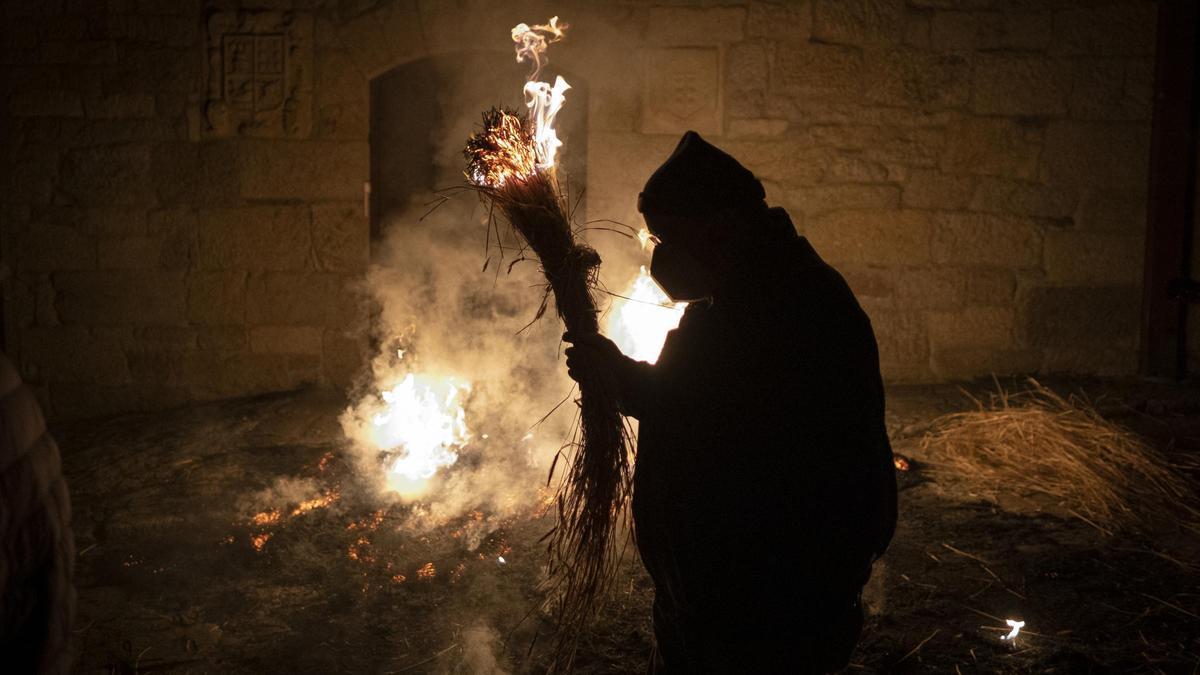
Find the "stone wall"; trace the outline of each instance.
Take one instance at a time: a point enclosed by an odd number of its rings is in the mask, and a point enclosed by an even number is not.
[[[369,80],[402,63],[431,54],[483,47],[506,50],[508,26],[557,13],[574,26],[553,57],[588,81],[590,122],[587,142],[589,216],[638,222],[633,203],[644,179],[687,128],[696,129],[749,165],[823,255],[842,270],[875,323],[885,373],[891,381],[929,380],[1021,371],[1131,373],[1135,369],[1156,9],[1148,0],[831,0],[700,3],[610,2],[512,3],[352,0],[12,0],[0,8],[0,138],[4,155],[0,194],[3,259],[13,271],[5,286],[6,347],[60,418],[93,415],[316,384],[344,387],[365,361],[364,312],[355,288],[368,266],[369,229],[362,198],[368,171]]]

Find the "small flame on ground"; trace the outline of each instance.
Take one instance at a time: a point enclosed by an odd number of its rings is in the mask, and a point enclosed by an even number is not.
[[[254,549],[258,552],[263,551],[267,543],[273,534],[265,532],[257,534],[251,536],[251,543]]]
[[[893,460],[895,469],[904,472],[909,471],[910,467],[909,461],[905,458],[899,455],[894,455]]]
[[[432,580],[437,574],[437,572],[433,562],[429,562],[418,569],[416,573],[418,578],[422,580]]]
[[[1003,641],[1008,641],[1010,642],[1015,640],[1019,634],[1021,630],[1025,625],[1025,621],[1021,620],[1007,619],[1006,624],[1011,628],[1010,632],[1000,638]]]
[[[621,295],[626,297],[614,299],[613,308],[607,320],[606,332],[626,355],[634,359],[655,363],[661,351],[667,334],[677,326],[688,303],[672,303],[670,299],[649,274],[643,265],[638,275]]]
[[[429,480],[440,468],[454,464],[458,458],[458,451],[470,438],[460,394],[470,390],[470,385],[452,378],[437,378],[409,373],[396,386],[381,393],[382,409],[371,417],[371,442],[381,450],[398,453],[385,467],[388,488],[406,497],[420,496],[428,487]]]

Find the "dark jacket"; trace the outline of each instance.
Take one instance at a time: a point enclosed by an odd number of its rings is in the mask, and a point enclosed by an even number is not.
[[[772,223],[748,249],[734,284],[719,289],[711,303],[689,305],[678,328],[669,333],[657,365],[637,364],[625,407],[640,423],[633,502],[638,547],[657,588],[656,620],[671,622],[692,639],[701,640],[710,629],[726,640],[792,639],[854,601],[869,576],[871,562],[885,551],[896,525],[896,492],[893,462],[884,424],[884,400],[876,343],[870,323],[841,276],[821,260],[806,239],[797,236],[782,210],[772,209]]]

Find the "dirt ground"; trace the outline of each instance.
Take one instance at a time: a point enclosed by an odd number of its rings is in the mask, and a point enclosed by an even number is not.
[[[78,552],[76,670],[85,673],[457,673],[540,672],[547,663],[551,629],[537,609],[543,535],[551,523],[536,513],[500,521],[481,511],[419,535],[396,525],[413,516],[410,507],[386,507],[362,497],[354,472],[342,459],[342,436],[336,420],[345,402],[321,392],[301,392],[79,424],[57,429],[72,496]],[[1200,540],[1166,521],[1154,537],[1104,536],[1088,524],[1039,506],[1016,486],[1002,508],[971,492],[970,482],[934,480],[917,455],[901,480],[899,530],[865,594],[871,615],[847,673],[1016,673],[1200,673]],[[1200,389],[1129,381],[1067,380],[1050,383],[1057,391],[1085,391],[1108,416],[1172,451],[1200,452]],[[580,644],[577,673],[641,672],[650,651],[650,584],[632,556],[598,624]],[[889,392],[889,428],[899,453],[938,415],[972,405],[956,386],[892,388]],[[316,495],[275,508],[264,507],[261,495],[293,483]],[[1002,642],[1007,617],[1027,622],[1015,642]],[[968,388],[978,394],[993,385],[981,382]]]

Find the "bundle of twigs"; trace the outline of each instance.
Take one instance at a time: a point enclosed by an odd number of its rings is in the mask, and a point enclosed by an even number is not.
[[[1029,492],[1049,497],[1068,513],[1109,534],[1117,530],[1140,530],[1160,526],[1173,515],[1176,523],[1193,529],[1200,521],[1193,490],[1180,466],[1130,431],[1103,418],[1091,403],[1077,396],[1063,397],[1031,379],[1027,389],[1012,394],[1000,388],[987,402],[977,401],[977,410],[944,415],[935,419],[915,449],[931,469],[971,483],[994,501],[1001,492]]]
[[[594,615],[619,563],[619,540],[631,484],[630,437],[605,372],[584,370],[580,379],[580,417],[576,439],[566,447],[575,450],[556,496],[557,524],[548,535],[550,608],[561,630],[556,658],[568,667],[580,631]],[[494,211],[498,210],[538,259],[559,316],[568,331],[579,334],[598,332],[598,307],[593,295],[600,258],[596,251],[577,239],[570,220],[568,204],[560,191],[553,169],[538,168],[531,133],[526,124],[511,111],[495,109],[483,114],[484,129],[471,137],[464,152],[468,162],[467,178]]]

